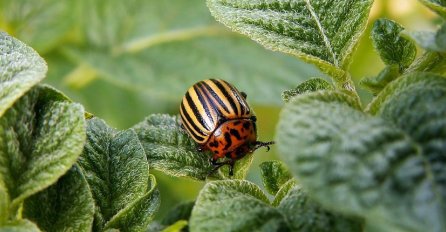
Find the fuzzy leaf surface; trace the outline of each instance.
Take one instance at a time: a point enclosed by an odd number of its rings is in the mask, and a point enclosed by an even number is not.
[[[23,215],[38,225],[42,230],[49,231],[91,231],[94,215],[94,202],[86,180],[79,168],[75,165],[63,176],[54,184],[48,188],[36,194],[25,200]]]
[[[43,79],[47,71],[47,66],[45,62],[34,50],[23,43],[4,32],[0,32],[0,110],[0,116],[2,116],[8,108],[12,106],[16,100],[17,100],[35,85]]]
[[[372,2],[368,0],[349,0],[345,1],[337,0],[332,1],[326,0],[319,1],[297,0],[250,1],[246,0],[207,0],[208,7],[215,18],[233,30],[249,37],[269,49],[289,53],[314,64],[325,72],[335,76],[344,76],[343,72],[351,61],[350,56],[358,40],[364,29]]]
[[[196,143],[186,133],[180,126],[178,117],[166,115],[157,114],[148,116],[146,119],[133,127],[139,138],[143,147],[148,160],[152,168],[162,171],[170,175],[177,176],[185,176],[200,180],[204,180],[213,168],[209,161],[210,153],[198,152]]]
[[[308,232],[327,231],[325,232],[334,231],[340,232],[355,231],[361,231],[363,226],[362,221],[356,218],[356,219],[344,217],[338,214],[332,213],[324,209],[316,202],[308,197],[307,193],[299,186],[297,184],[288,191],[277,207],[285,217],[289,225],[291,231],[304,231]]]
[[[148,192],[152,190],[151,183],[151,179],[149,175],[149,166],[143,149],[134,131],[130,129],[119,132],[111,128],[100,119],[94,118],[87,121],[87,142],[83,152],[78,162],[84,173],[96,204],[94,227],[95,230],[102,230],[106,224],[124,210],[133,210],[128,207],[142,207],[135,202],[147,200],[151,196],[147,197]],[[138,222],[144,224],[149,222],[150,217]]]
[[[132,202],[127,206],[119,212],[109,221],[105,225],[105,229],[111,229],[109,228],[119,229],[119,231],[142,231],[146,229],[152,220],[160,205],[160,195],[159,191],[156,186],[156,181],[154,176],[150,175],[148,182],[149,182],[149,187],[144,195],[138,199]]]
[[[290,90],[287,90],[282,93],[282,97],[283,101],[288,102],[292,97],[309,92],[312,92],[320,90],[332,90],[334,89],[333,85],[332,85],[325,80],[321,78],[312,78],[300,84],[295,88]]]
[[[280,188],[272,205],[258,186],[244,180],[224,180],[218,181],[210,182],[203,188],[198,197],[195,205],[193,209],[189,224],[191,231],[306,231],[340,231],[338,232],[356,231],[360,228],[361,222],[356,220],[347,219],[341,216],[329,212],[322,208],[316,203],[309,199],[301,189],[295,185],[294,180],[290,180]]]
[[[81,105],[65,101],[60,101],[56,93],[44,93],[53,89],[43,87],[36,87],[23,96],[10,108],[0,120],[0,178],[6,188],[11,201],[10,210],[12,214],[24,199],[52,184],[72,166],[82,151],[85,138],[85,129],[84,112]]]
[[[337,210],[343,213],[365,217],[368,222],[381,223],[386,228],[397,228],[418,231],[430,228],[434,231],[444,230],[443,207],[442,199],[436,195],[438,186],[431,177],[431,171],[422,155],[422,145],[394,124],[377,117],[373,117],[353,108],[339,97],[340,93],[328,91],[324,93],[312,93],[294,98],[292,102],[288,103],[282,112],[277,130],[277,139],[280,155],[289,166],[291,171],[322,206]]]
[[[395,22],[387,19],[378,19],[374,23],[371,34],[373,45],[378,52],[380,56],[384,63],[388,65],[392,65],[396,64],[399,65],[401,70],[405,69],[412,63],[415,58],[416,54],[416,48],[414,43],[410,40],[404,37],[400,36],[400,32],[404,30],[402,26]]]
[[[267,161],[260,164],[260,169],[262,177],[263,184],[266,189],[270,194],[274,195],[278,192],[282,185],[286,183],[288,180],[292,178],[292,177],[287,168],[282,162],[278,161]]]
[[[288,229],[281,213],[276,209],[269,206],[269,201],[265,195],[258,186],[244,180],[224,180],[222,181],[213,181],[208,183],[201,191],[194,206],[189,224],[190,230],[195,231],[279,231]]]
[[[429,165],[429,168],[434,179],[437,196],[442,202],[443,211],[446,211],[446,108],[446,78],[442,76],[428,73],[416,73],[404,76],[394,83],[386,88],[382,95],[379,96],[372,108],[378,110],[373,112],[387,120],[392,122],[408,134],[416,142],[420,145],[422,151],[422,155]]]

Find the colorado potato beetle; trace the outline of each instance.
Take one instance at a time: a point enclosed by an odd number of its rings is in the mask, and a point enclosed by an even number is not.
[[[229,175],[233,176],[233,168],[236,160],[240,159],[259,148],[265,146],[269,151],[269,146],[275,142],[261,142],[257,140],[256,117],[250,108],[246,100],[246,94],[237,90],[234,86],[223,80],[215,79],[208,79],[196,83],[188,89],[183,98],[180,107],[181,122],[182,126],[188,134],[199,146],[200,150],[209,150],[214,154],[210,159],[215,171],[222,166],[226,164],[230,166]],[[219,162],[219,158],[227,158],[226,160]]]

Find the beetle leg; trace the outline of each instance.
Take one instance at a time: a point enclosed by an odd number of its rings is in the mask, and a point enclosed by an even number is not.
[[[234,160],[230,159],[222,162],[218,162],[217,160],[212,157],[209,160],[210,162],[214,167],[209,173],[208,175],[210,175],[215,172],[221,167],[224,165],[229,165],[229,176],[233,176],[233,169],[235,162]]]
[[[272,145],[276,143],[273,141],[267,142],[263,142],[257,141],[251,151],[252,152],[256,150],[261,147],[266,147],[268,152],[270,150],[270,146],[268,145]]]

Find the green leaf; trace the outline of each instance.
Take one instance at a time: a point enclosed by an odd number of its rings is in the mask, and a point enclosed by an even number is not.
[[[313,78],[308,80],[307,80],[300,84],[295,88],[291,90],[287,90],[282,93],[282,97],[283,101],[288,102],[289,102],[292,97],[302,94],[310,92],[312,92],[320,90],[332,90],[334,89],[332,85],[323,79],[321,78]]]
[[[249,37],[269,49],[289,53],[318,66],[322,71],[339,78],[343,77],[348,66],[351,61],[350,57],[355,46],[366,25],[367,19],[372,2],[371,0],[353,0],[343,1],[339,0],[333,1],[324,0],[320,1],[294,0],[255,1],[241,0],[207,0],[208,7],[215,18],[233,30]]]
[[[20,220],[12,222],[2,225],[0,225],[0,232],[40,232],[39,228],[33,223],[31,221],[24,219],[25,220]]]
[[[443,0],[420,0],[421,4],[422,3],[438,14],[444,18],[446,18],[446,2]]]
[[[280,212],[276,209],[269,206],[269,201],[259,187],[247,181],[241,180],[224,180],[222,181],[214,181],[207,183],[200,193],[193,209],[189,225],[191,231],[277,231],[286,230],[287,226]]]
[[[152,168],[159,170],[167,174],[178,177],[188,177],[197,180],[204,180],[208,177],[216,179],[229,178],[229,168],[226,164],[216,172],[211,172],[215,167],[208,161],[212,154],[207,151],[198,151],[198,144],[181,128],[178,116],[173,116],[162,114],[154,114],[149,116],[133,127],[139,138],[143,146],[148,160]],[[230,178],[240,179],[244,179],[247,173],[253,158],[252,154],[249,154],[236,162],[234,168],[234,175]]]
[[[160,203],[160,195],[158,190],[156,187],[156,181],[154,176],[150,175],[149,181],[150,185],[147,191],[143,196],[136,200],[132,202],[127,206],[119,212],[109,221],[105,225],[105,229],[115,228],[121,231],[142,231],[146,229],[153,218],[159,207]]]
[[[47,71],[47,66],[44,60],[31,48],[14,38],[3,32],[0,32],[0,113],[1,117],[10,106],[35,85],[44,78]]]
[[[404,70],[406,68],[412,63],[415,58],[416,54],[416,47],[414,43],[410,40],[401,36],[400,37],[400,32],[404,30],[402,26],[395,22],[387,19],[379,19],[374,22],[371,34],[373,45],[378,52],[381,58],[385,64],[389,65],[393,65],[395,64],[400,66],[400,70]]]
[[[300,188],[295,185],[294,180],[289,180],[279,191],[274,201],[276,204],[271,205],[269,201],[259,187],[245,180],[225,180],[221,181],[215,181],[207,183],[200,193],[193,209],[189,224],[191,231],[344,231],[358,231],[361,227],[361,222],[345,218],[327,211],[311,200],[307,196]]]
[[[96,208],[94,226],[94,230],[102,230],[104,227],[121,229],[133,227],[147,226],[151,219],[149,216],[138,221],[134,221],[134,213],[142,211],[141,214],[147,216],[144,212],[149,212],[153,213],[153,204],[156,205],[159,199],[152,179],[149,175],[149,166],[142,147],[135,132],[131,129],[119,132],[107,126],[104,121],[96,118],[88,120],[87,129],[87,142],[83,152],[78,162],[84,173],[93,195],[96,204]],[[118,226],[126,226],[122,228]]]
[[[327,93],[312,93],[305,96],[297,97],[291,102],[285,106],[281,114],[277,131],[277,144],[281,156],[289,166],[292,173],[297,176],[300,182],[322,206],[347,214],[351,214],[365,217],[368,222],[382,224],[385,228],[396,227],[408,230],[423,231],[429,228],[437,232],[445,229],[443,217],[444,213],[442,199],[436,195],[438,188],[432,178],[432,173],[422,156],[422,147],[406,133],[391,123],[377,117],[373,117],[351,107],[339,98],[339,93],[333,92]]]
[[[414,141],[418,143],[422,150],[421,154],[427,162],[432,176],[435,181],[435,186],[438,197],[442,199],[442,207],[446,213],[446,126],[446,77],[427,73],[414,73],[403,77],[396,83],[388,87],[384,93],[380,96],[381,102],[378,109],[375,113],[392,122],[408,134]]]
[[[53,90],[43,87],[37,87],[28,92],[25,96],[21,97],[5,114],[0,120],[0,178],[4,181],[9,197],[12,201],[10,208],[11,218],[24,199],[52,184],[72,166],[82,151],[85,138],[85,129],[84,112],[82,106],[50,97],[56,95],[45,92]]]
[[[443,24],[441,28],[436,32],[428,31],[405,31],[403,35],[412,39],[423,48],[429,51],[438,52],[446,52],[446,24]]]
[[[262,177],[263,184],[265,188],[270,194],[274,195],[278,192],[282,185],[286,183],[291,177],[292,179],[291,175],[284,164],[282,162],[278,161],[268,161],[260,164],[260,169]]]
[[[42,230],[49,231],[91,231],[93,222],[94,208],[94,202],[86,180],[79,168],[75,165],[53,185],[46,189],[32,196],[25,201],[23,215],[37,224]]]
[[[400,75],[400,69],[398,65],[389,65],[391,66],[387,66],[375,77],[365,78],[360,81],[360,85],[374,94],[378,94],[386,85],[395,79]]]
[[[314,202],[300,186],[295,185],[293,188],[286,192],[286,196],[282,199],[277,207],[285,217],[289,225],[291,231],[333,231],[343,232],[350,231],[362,231],[363,226],[363,222],[355,217],[355,219],[341,216],[343,215],[332,213],[322,208],[318,203]]]
[[[198,152],[197,145],[193,139],[188,136],[179,124],[179,118],[175,116],[156,114],[158,115],[151,115],[141,122],[133,127],[138,136],[145,151],[149,163],[152,168],[162,171],[167,174],[175,176],[179,176],[190,177],[199,180],[204,180],[213,168],[209,161],[210,153]]]
[[[0,19],[0,25],[4,20],[3,24],[6,28],[6,31],[10,31],[13,35],[22,40],[41,53],[44,53],[49,51],[61,43],[73,27],[75,22],[74,17],[78,12],[77,10],[77,2],[69,2],[54,0],[41,0],[37,2],[32,0],[11,1],[7,0],[0,0],[0,13],[2,16]]]

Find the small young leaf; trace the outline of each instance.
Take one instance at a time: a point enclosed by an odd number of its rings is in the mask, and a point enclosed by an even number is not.
[[[112,228],[119,229],[119,231],[142,231],[146,229],[153,218],[159,207],[160,203],[160,195],[158,190],[156,187],[156,181],[154,176],[150,174],[149,181],[148,179],[149,185],[147,191],[143,196],[136,200],[132,202],[119,212],[105,224],[104,229],[108,229]]]
[[[36,223],[42,230],[49,231],[91,231],[93,222],[94,208],[94,202],[89,188],[85,178],[78,167],[75,165],[63,176],[55,184],[25,200],[23,213],[25,217]]]
[[[339,0],[331,1],[325,0],[319,1],[297,0],[252,1],[244,0],[207,0],[208,7],[215,18],[230,28],[249,37],[269,49],[291,54],[316,65],[323,71],[336,77],[341,77],[345,75],[344,71],[350,62],[352,51],[364,29],[372,2],[371,0],[353,0],[343,1]]]
[[[247,181],[241,180],[225,180],[221,181],[214,181],[207,183],[200,193],[198,197],[190,219],[189,226],[191,231],[261,231],[285,231],[288,229],[282,215],[277,209],[270,207],[268,199],[259,187]]]
[[[400,69],[398,65],[389,65],[384,68],[378,75],[378,76],[370,78],[365,78],[360,81],[360,85],[371,92],[376,95],[377,94],[389,83],[395,79],[400,75]]]
[[[420,0],[420,2],[421,2],[432,10],[434,11],[444,18],[446,18],[446,2],[443,0]]]
[[[290,90],[287,90],[282,93],[282,99],[286,102],[288,102],[292,97],[309,92],[312,92],[320,90],[332,90],[334,89],[332,85],[323,79],[319,78],[313,78],[308,80],[307,80],[300,84],[294,89]]]
[[[286,183],[288,180],[292,178],[290,174],[285,166],[282,162],[278,161],[268,161],[260,164],[260,169],[262,177],[263,183],[266,189],[270,194],[274,195],[278,192],[282,185]]]
[[[25,220],[20,220],[12,222],[7,223],[7,224],[0,225],[0,232],[40,232],[39,228],[32,222],[28,220],[24,219]]]
[[[375,48],[378,52],[381,58],[387,65],[391,65],[396,64],[400,66],[400,70],[404,70],[406,68],[412,63],[415,58],[416,54],[416,47],[414,43],[410,40],[400,36],[400,32],[404,30],[402,26],[393,21],[386,19],[379,19],[375,21],[371,34],[373,44]]]
[[[126,209],[132,204],[136,204],[136,207],[143,207],[134,202],[150,202],[150,198],[154,197],[154,202],[158,201],[156,193],[152,194],[148,192],[151,187],[149,172],[149,166],[143,149],[134,131],[132,129],[118,132],[108,126],[100,119],[94,118],[87,121],[87,141],[82,154],[78,162],[84,173],[93,195],[96,204],[96,208],[94,226],[94,230],[102,230],[106,224],[121,211]],[[137,224],[145,224],[151,218],[146,218]]]
[[[436,194],[438,189],[431,177],[431,172],[421,154],[422,150],[420,144],[416,143],[410,136],[391,123],[379,118],[367,115],[338,100],[339,93],[332,92],[330,97],[317,92],[294,98],[292,102],[286,105],[281,114],[277,131],[277,143],[281,156],[289,166],[291,171],[310,192],[312,196],[325,207],[337,210],[344,213],[357,215],[365,217],[367,221],[402,228],[423,231],[428,228],[438,231],[446,229],[443,218],[442,200]]]
[[[4,181],[9,197],[12,201],[10,208],[11,214],[15,212],[24,199],[52,184],[70,168],[75,162],[82,150],[85,138],[85,129],[84,112],[82,106],[50,97],[57,95],[44,92],[53,90],[43,87],[38,87],[31,90],[11,107],[0,120],[0,178]]]
[[[180,126],[177,116],[159,115],[152,115],[133,127],[139,138],[144,148],[146,155],[151,167],[164,172],[170,175],[177,176],[184,176],[199,180],[205,180],[213,168],[209,161],[210,153],[198,152],[196,143],[185,132]]]
[[[47,71],[47,66],[44,60],[31,48],[4,32],[0,32],[0,113],[1,117],[7,109],[13,105],[15,101],[23,95],[35,85],[44,78]]]
[[[345,217],[338,214],[332,213],[324,209],[318,204],[308,197],[307,193],[299,186],[295,185],[293,188],[286,192],[286,196],[282,199],[277,207],[285,217],[289,225],[291,231],[321,231],[332,232],[362,231],[363,224],[362,220]]]

